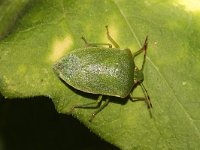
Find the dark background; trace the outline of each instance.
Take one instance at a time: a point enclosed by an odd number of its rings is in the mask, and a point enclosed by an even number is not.
[[[90,132],[89,129],[82,125],[79,121],[68,115],[58,114],[56,111],[52,102],[49,98],[44,97],[40,97],[24,99],[5,99],[0,95],[0,150],[46,150],[44,149],[53,150],[65,150],[69,149],[78,150],[103,150],[116,150],[119,149],[110,144],[104,141],[97,136]]]

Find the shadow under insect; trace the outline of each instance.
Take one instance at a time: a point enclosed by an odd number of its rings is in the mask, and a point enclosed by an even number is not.
[[[121,105],[125,105],[128,101],[129,99],[132,102],[141,102],[141,101],[146,103],[145,98],[143,97],[131,97],[129,94],[127,97],[123,98],[112,96],[96,94],[88,93],[78,90],[73,87],[69,85],[63,80],[60,77],[60,79],[62,82],[64,84],[71,90],[78,95],[82,96],[83,97],[91,100],[91,102],[90,103],[86,102],[87,103],[78,104],[72,107],[71,110],[71,114],[74,109],[96,109],[92,114],[90,118],[89,117],[89,122],[93,122],[92,121],[96,115],[106,107],[110,102],[113,103],[119,104]],[[150,117],[152,117],[152,113],[151,112],[150,107],[152,107],[152,105],[148,106],[148,104],[147,103],[147,107],[149,111]],[[139,84],[135,84],[137,85],[134,85],[131,91],[131,93],[137,88]]]

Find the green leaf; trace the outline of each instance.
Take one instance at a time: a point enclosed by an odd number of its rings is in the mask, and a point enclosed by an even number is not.
[[[88,120],[94,110],[88,109],[75,109],[72,114],[76,117],[92,131],[107,141],[123,149],[200,149],[200,105],[199,92],[200,80],[199,76],[200,72],[200,30],[199,32],[200,7],[195,8],[183,1],[167,1],[163,2],[158,0],[149,1],[107,0],[87,1],[89,0],[67,0],[63,1],[49,0],[37,0],[30,1],[23,14],[17,21],[12,31],[5,38],[0,41],[0,88],[1,92],[6,98],[27,97],[32,97],[40,95],[51,97],[58,112],[63,113],[69,113],[72,107],[75,105],[84,103],[95,102],[96,96],[78,91],[68,86],[61,81],[52,70],[52,64],[61,57],[72,50],[85,46],[79,37],[83,36],[92,42],[107,42],[104,25],[109,25],[110,32],[112,36],[119,44],[123,48],[129,47],[134,52],[140,48],[146,36],[149,35],[149,40],[148,57],[145,66],[145,79],[144,83],[151,98],[153,106],[152,114],[153,118],[150,117],[144,102],[133,102],[122,99],[113,99],[106,108],[95,117],[91,124]],[[138,87],[133,94],[140,97],[142,93]]]
[[[7,32],[9,32],[14,24],[15,24],[15,22],[19,16],[23,14],[23,10],[28,2],[30,1],[28,0],[22,0],[24,1],[18,0],[1,0],[0,3],[0,13],[1,11],[0,20],[1,24],[0,25],[0,39],[4,37],[2,36],[5,36]]]

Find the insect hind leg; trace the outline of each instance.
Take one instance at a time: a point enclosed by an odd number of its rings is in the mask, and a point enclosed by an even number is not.
[[[103,97],[101,94],[96,102],[95,102],[83,104],[74,106],[71,110],[71,113],[75,108],[90,109],[96,109],[96,108],[98,109],[94,112],[92,114],[89,120],[89,122],[93,122],[92,121],[97,114],[101,111],[108,105],[109,101],[108,97],[105,102],[102,104]],[[92,105],[94,106],[91,106]]]
[[[108,105],[109,101],[108,97],[105,102],[101,105],[100,106],[95,112],[93,112],[89,120],[89,122],[93,122],[92,121],[97,114],[101,111]]]
[[[91,43],[87,42],[87,40],[83,37],[81,37],[82,39],[85,43],[87,47],[91,47],[104,46],[109,46],[107,47],[112,48],[112,45],[108,43]]]

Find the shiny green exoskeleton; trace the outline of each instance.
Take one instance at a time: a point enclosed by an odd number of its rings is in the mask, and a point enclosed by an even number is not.
[[[107,36],[110,41],[116,48],[112,48],[112,45],[107,43],[88,43],[85,38],[82,38],[86,44],[85,48],[76,49],[62,58],[57,62],[55,63],[53,67],[58,76],[63,80],[69,85],[81,91],[88,93],[95,94],[99,94],[99,98],[95,104],[94,108],[98,108],[92,115],[89,121],[92,121],[95,115],[103,109],[109,102],[109,96],[113,96],[123,98],[127,97],[133,100],[145,100],[149,109],[152,107],[147,91],[142,83],[144,79],[143,72],[146,57],[147,43],[147,37],[142,48],[132,55],[130,49],[121,50],[116,42],[112,38],[109,33],[107,25],[106,27],[107,31]],[[145,96],[144,98],[138,97],[134,97],[131,95],[132,91],[137,85],[140,85],[143,91]],[[144,51],[144,57],[142,67],[143,68],[139,69],[135,65],[134,58]],[[77,105],[72,108],[72,110],[75,108],[86,108],[92,103],[88,104]],[[102,96],[107,96],[106,101],[101,104]],[[105,45],[109,46],[108,48],[100,46],[101,45]]]

